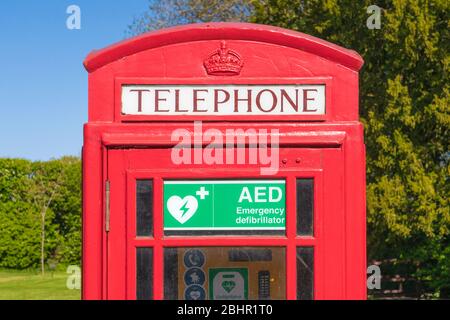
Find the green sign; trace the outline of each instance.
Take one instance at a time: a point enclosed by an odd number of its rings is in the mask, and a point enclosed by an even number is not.
[[[209,271],[209,292],[210,300],[248,300],[248,268],[211,268]]]
[[[164,181],[164,230],[284,230],[286,222],[285,180],[214,180],[196,181],[187,180],[183,181]]]

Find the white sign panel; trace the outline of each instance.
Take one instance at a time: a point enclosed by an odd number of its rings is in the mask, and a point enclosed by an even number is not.
[[[122,85],[122,101],[121,110],[122,114],[127,115],[178,116],[184,115],[197,116],[229,116],[260,115],[264,116],[321,115],[325,115],[325,85],[300,85],[287,85]]]

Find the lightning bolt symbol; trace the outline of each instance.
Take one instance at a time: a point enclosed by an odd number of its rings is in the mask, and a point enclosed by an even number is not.
[[[182,217],[187,213],[187,212],[190,208],[187,207],[188,201],[186,200],[183,204],[180,209],[182,212],[181,218]]]

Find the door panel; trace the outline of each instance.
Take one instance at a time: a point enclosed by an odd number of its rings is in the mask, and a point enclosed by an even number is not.
[[[110,230],[107,236],[108,256],[106,270],[108,282],[108,299],[123,299],[176,297],[180,298],[185,296],[181,274],[187,270],[185,265],[177,262],[178,268],[172,272],[177,274],[178,280],[167,285],[179,284],[176,294],[164,287],[166,264],[170,262],[164,253],[185,248],[221,247],[226,253],[237,247],[260,248],[276,247],[285,252],[282,259],[285,272],[281,276],[285,286],[281,286],[283,293],[277,297],[292,299],[300,298],[329,299],[345,294],[344,251],[343,162],[342,149],[298,148],[280,149],[280,170],[276,175],[261,176],[259,167],[252,165],[175,165],[171,160],[171,149],[108,149],[108,177],[111,193]],[[180,180],[261,179],[286,181],[286,230],[280,235],[242,233],[235,235],[190,235],[178,236],[163,235],[164,217],[163,189],[165,180]],[[276,288],[267,285],[271,270],[262,270],[251,272],[247,280],[250,287],[247,293],[248,298],[267,295]],[[240,269],[218,275],[220,281],[227,283],[222,277],[235,275],[240,279],[239,271],[245,263],[229,260],[226,267]],[[208,292],[210,277],[205,273],[205,298],[215,297]],[[191,288],[193,297],[203,296]],[[148,273],[141,269],[150,264]],[[147,287],[141,283],[148,281],[153,280]],[[308,221],[297,222],[297,216]],[[214,259],[225,259],[223,254]],[[215,269],[220,269],[219,265],[213,263]],[[324,266],[333,266],[327,270]]]

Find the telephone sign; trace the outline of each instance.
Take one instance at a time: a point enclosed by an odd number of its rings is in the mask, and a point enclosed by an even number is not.
[[[164,115],[178,116],[183,115],[215,115],[240,116],[244,114],[251,115],[271,115],[275,114],[287,116],[301,114],[314,114],[321,115],[325,114],[325,85],[303,85],[287,84],[285,85],[267,85],[263,86],[249,85],[208,85],[196,86],[126,85],[122,86],[122,113],[126,114],[159,116]]]

